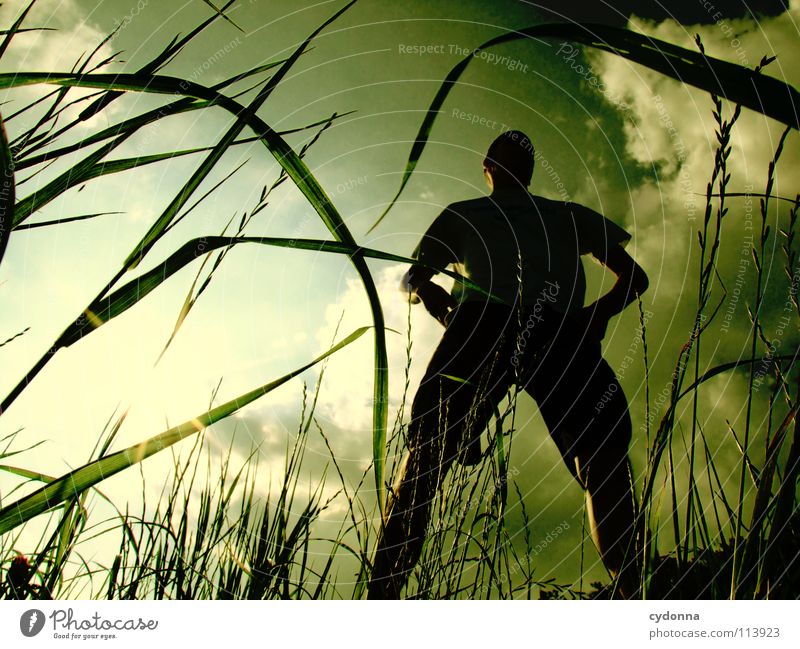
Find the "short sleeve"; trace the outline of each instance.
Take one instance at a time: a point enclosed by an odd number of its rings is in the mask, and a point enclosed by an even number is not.
[[[579,251],[581,255],[590,253],[600,258],[604,257],[609,249],[617,245],[625,246],[631,237],[629,233],[599,213],[587,207],[574,203],[569,203],[568,207],[571,212],[575,225]]]
[[[456,237],[458,233],[455,222],[455,215],[449,208],[445,208],[426,231],[413,253],[412,256],[422,263],[437,268],[444,268],[449,264],[458,262]]]

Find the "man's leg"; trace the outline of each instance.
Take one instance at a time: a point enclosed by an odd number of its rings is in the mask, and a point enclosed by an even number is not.
[[[617,591],[624,599],[638,596],[640,578],[639,567],[639,551],[635,536],[635,525],[636,505],[629,460],[625,449],[598,451],[592,455],[576,454],[575,461],[577,474],[586,491],[587,509],[592,537],[604,564],[613,577],[617,579]]]
[[[440,481],[444,479],[453,461],[453,446],[444,443],[443,436],[432,422],[433,417],[422,417],[411,421],[409,434],[410,447],[402,464],[387,506],[387,512],[383,527],[379,534],[368,590],[368,599],[398,599],[421,553],[429,520],[431,504],[436,494]],[[426,442],[420,441],[426,431],[432,437]],[[415,406],[421,401],[418,393]]]
[[[508,390],[510,376],[498,358],[502,331],[509,317],[497,312],[487,313],[478,305],[479,311],[462,306],[448,327],[431,360],[414,399],[408,433],[408,454],[401,468],[388,504],[386,518],[379,536],[368,589],[368,597],[372,599],[391,599],[398,598],[421,554],[429,521],[431,504],[441,483],[458,455],[463,436],[476,443],[492,412],[492,405],[499,402]]]
[[[570,331],[550,350],[544,361],[536,367],[526,388],[538,403],[543,418],[571,473],[586,491],[588,512],[592,536],[604,565],[617,580],[617,592],[624,597],[636,597],[639,581],[638,558],[640,554],[635,537],[636,503],[627,451],[632,432],[627,400],[613,371],[602,357],[599,344],[580,344],[576,347],[561,341],[569,339]]]

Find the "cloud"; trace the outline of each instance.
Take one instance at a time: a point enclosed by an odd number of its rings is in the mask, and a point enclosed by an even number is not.
[[[617,56],[587,50],[587,55],[611,95],[623,97],[630,106],[633,119],[624,122],[625,153],[639,164],[653,169],[655,179],[631,186],[626,221],[632,225],[634,240],[629,248],[651,274],[651,289],[646,298],[670,300],[670,309],[679,300],[690,307],[695,300],[688,298],[696,280],[681,259],[696,267],[697,230],[702,228],[706,187],[711,174],[717,142],[714,134],[717,126],[712,115],[713,104],[708,94]],[[708,55],[753,67],[764,55],[779,57],[765,72],[798,86],[800,70],[788,59],[797,48],[797,23],[800,13],[795,2],[791,10],[775,18],[765,18],[758,23],[748,20],[725,21],[718,24],[684,27],[671,19],[657,24],[632,17],[630,27],[647,35],[694,50],[694,33],[700,34]],[[733,129],[728,172],[732,175],[727,192],[763,192],[768,167],[785,126],[745,108]],[[760,222],[757,198],[748,205],[746,199],[730,198],[727,204],[730,211],[724,222],[720,269],[727,283],[726,271],[737,268],[736,259],[752,219]],[[792,197],[798,190],[796,181],[800,155],[795,132],[790,133],[777,170],[776,193]],[[729,119],[734,106],[723,100],[723,117]],[[748,326],[742,310],[740,324]]]
[[[670,197],[681,198],[692,192],[704,193],[716,142],[714,138],[715,124],[712,114],[712,104],[708,94],[617,56],[593,51],[587,53],[612,95],[624,97],[632,107],[636,122],[625,122],[626,153],[639,163],[659,166],[660,192]],[[752,67],[764,56],[778,55],[778,59],[765,71],[797,86],[800,72],[795,66],[789,67],[789,55],[796,48],[797,28],[795,23],[800,17],[800,13],[796,8],[778,17],[765,19],[758,24],[748,20],[728,21],[724,24],[686,27],[670,20],[658,24],[633,18],[630,27],[645,34],[690,49],[695,49],[694,34],[700,34],[708,55]],[[732,160],[733,186],[756,180],[761,182],[783,126],[745,108],[734,131]],[[797,164],[799,153],[786,150],[784,163]],[[724,114],[729,116],[732,106],[724,101]],[[674,218],[686,217],[688,210],[681,210]]]
[[[631,107],[632,118],[624,124],[624,151],[633,161],[654,170],[655,179],[632,185],[626,222],[633,224],[634,241],[629,248],[651,277],[651,288],[645,296],[645,306],[658,315],[648,326],[651,398],[667,383],[677,358],[678,344],[687,342],[696,307],[699,254],[697,231],[702,229],[706,187],[712,172],[717,145],[711,98],[707,93],[616,56],[587,50],[587,56],[611,95],[623,97]],[[728,199],[712,299],[707,314],[720,302],[722,307],[702,346],[701,369],[750,356],[748,305],[752,308],[756,278],[750,247],[761,226],[758,197]],[[752,68],[764,55],[779,57],[764,72],[798,86],[800,71],[790,57],[796,56],[800,4],[795,0],[783,15],[758,21],[736,20],[701,26],[683,26],[671,20],[658,23],[632,18],[629,28],[694,51],[694,35],[699,33],[708,55]],[[728,192],[763,193],[768,169],[785,125],[744,108],[732,132]],[[737,432],[743,429],[748,386],[742,372],[726,372],[700,390],[699,422],[707,432],[717,467],[723,476],[734,469],[740,456],[725,434],[713,432],[727,430],[726,418]],[[773,201],[768,218],[773,227],[768,246],[776,245],[774,256],[765,256],[765,292],[770,295],[761,314],[768,339],[772,334],[770,319],[784,304],[787,287],[783,273],[782,237],[777,231],[789,208]],[[797,181],[800,156],[796,132],[790,132],[777,168],[776,194],[793,198],[800,189]],[[753,404],[753,429],[767,428],[764,393]],[[642,418],[643,404],[632,403],[635,437]],[[734,106],[723,99],[723,118],[730,119]],[[785,336],[779,353],[788,353],[792,342]],[[685,412],[685,421],[691,426],[691,407]],[[677,467],[682,476],[687,468]]]
[[[383,308],[387,330],[387,350],[390,376],[389,389],[390,421],[403,401],[406,369],[409,363],[409,392],[406,411],[410,410],[410,402],[434,348],[441,335],[442,327],[427,314],[422,305],[412,306],[409,315],[409,306],[399,290],[400,279],[407,268],[404,264],[380,268],[374,275]],[[348,434],[371,444],[373,379],[373,338],[366,336],[349,348],[334,356],[325,372],[319,407],[320,414]],[[349,279],[338,301],[326,307],[324,322],[315,336],[321,349],[328,349],[338,325],[340,338],[358,327],[371,324],[372,317],[363,287],[358,279]],[[411,358],[408,352],[409,316],[412,339]]]

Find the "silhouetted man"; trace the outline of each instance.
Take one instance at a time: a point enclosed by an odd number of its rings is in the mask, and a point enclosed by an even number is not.
[[[398,598],[422,550],[432,501],[454,460],[469,466],[481,461],[480,436],[493,412],[515,382],[535,399],[568,469],[586,491],[592,535],[604,564],[617,579],[618,592],[628,597],[636,592],[638,577],[633,538],[635,503],[627,451],[632,432],[626,399],[613,371],[601,357],[601,344],[609,319],[620,312],[649,286],[646,274],[623,249],[630,235],[600,214],[578,204],[550,200],[528,193],[534,165],[533,145],[522,132],[508,131],[493,141],[482,164],[491,195],[449,205],[436,219],[420,241],[414,256],[422,264],[410,267],[401,287],[446,327],[443,337],[434,353],[414,399],[408,433],[408,451],[388,503],[386,520],[378,541],[369,587],[369,598]],[[585,277],[580,256],[591,253],[618,277],[613,289],[594,303],[584,307]],[[436,271],[449,265],[484,291],[480,292],[457,281],[451,294],[430,280]]]

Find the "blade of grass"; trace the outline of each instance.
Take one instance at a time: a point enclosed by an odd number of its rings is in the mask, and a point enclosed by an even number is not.
[[[112,160],[102,162],[98,162],[99,155],[105,156],[110,149],[104,147],[102,154],[93,154],[81,164],[67,171],[43,188],[18,203],[15,210],[16,222],[13,229],[18,230],[25,219],[68,190],[94,179],[143,167],[152,164],[208,151],[209,147],[196,148],[137,157]],[[117,140],[111,143],[115,149],[121,142]]]
[[[17,34],[22,33],[37,31],[58,31],[54,28],[40,27],[36,27],[34,28],[25,28],[17,29],[12,32],[11,30],[0,30],[0,34],[5,36],[13,33]]]
[[[126,469],[229,416],[325,359],[362,336],[370,328],[362,326],[327,351],[303,366],[276,380],[270,382],[210,410],[141,443],[91,462],[53,481],[29,495],[0,509],[0,534],[6,533],[34,517],[78,496],[100,482]]]
[[[370,258],[401,263],[416,263],[412,259],[376,250],[354,246],[338,242],[309,239],[292,239],[261,237],[235,237],[209,236],[190,240],[169,257],[149,271],[134,279],[106,297],[94,301],[85,311],[82,317],[76,320],[59,338],[53,347],[57,349],[71,345],[112,319],[120,315],[139,302],[167,279],[198,258],[215,250],[245,243],[252,243],[294,249],[347,255],[352,257],[357,254]],[[458,278],[473,289],[485,293],[480,287],[451,271],[441,271],[451,276]]]
[[[39,190],[18,202],[15,207],[13,219],[11,223],[12,229],[16,228],[24,222],[29,216],[57,198],[61,194],[71,188],[93,177],[107,173],[112,173],[110,166],[108,172],[103,171],[105,165],[102,161],[107,154],[126,140],[132,135],[133,130],[120,135],[114,140],[101,147],[82,160],[82,161],[52,180]]]
[[[750,317],[752,324],[750,335],[750,358],[754,360],[757,352],[759,322],[767,288],[763,286],[764,274],[763,262],[765,262],[770,229],[767,223],[769,202],[775,180],[775,172],[783,150],[784,144],[790,130],[788,126],[781,135],[772,158],[768,166],[766,185],[763,198],[759,201],[761,221],[760,235],[757,247],[755,241],[750,244],[751,252],[756,269],[755,293],[753,307]],[[737,580],[741,562],[742,542],[741,534],[742,530],[746,465],[743,460],[741,469],[737,510],[737,524],[733,550],[730,598],[736,600],[738,584]],[[744,439],[743,444],[745,454],[749,452],[750,442],[750,433],[755,377],[755,363],[750,368],[746,406]]]
[[[277,133],[255,115],[253,108],[260,105],[259,98],[268,93],[276,86],[307,43],[326,26],[354,4],[353,0],[317,29],[273,77],[251,105],[249,110],[209,89],[187,81],[148,75],[146,83],[142,84],[142,75],[38,75],[34,73],[22,73],[14,75],[0,75],[0,88],[44,82],[53,82],[74,85],[99,84],[95,87],[143,90],[149,92],[163,92],[194,95],[200,98],[213,99],[238,117],[237,123],[246,123],[256,130],[265,145],[310,202],[334,236],[341,241],[355,245],[355,241],[335,208],[304,163]],[[383,482],[385,441],[388,418],[388,369],[383,314],[375,285],[363,256],[357,250],[350,258],[363,283],[373,317],[375,338],[374,353],[375,378],[373,392],[373,456],[377,496],[381,511],[384,506]],[[141,260],[142,253],[152,244],[152,236],[170,222],[165,213],[144,239],[128,259],[121,270],[100,294],[104,295],[125,272]],[[53,354],[45,354],[17,385],[0,405],[0,412],[4,412],[51,358]],[[189,197],[182,191],[178,198],[170,205],[170,211]],[[211,169],[204,164],[203,172]]]
[[[753,506],[750,529],[744,544],[740,569],[745,574],[739,578],[746,581],[754,577],[757,569],[763,562],[763,551],[758,553],[758,560],[755,559],[755,554],[764,541],[765,534],[764,529],[772,493],[773,480],[778,462],[778,456],[788,434],[789,428],[797,416],[800,407],[800,403],[796,403],[786,416],[773,437],[770,443],[760,477]]]
[[[22,224],[13,229],[19,231],[51,226],[90,219],[102,216],[123,214],[125,212],[113,211],[111,212],[103,212],[69,217],[61,218],[54,220],[34,223],[32,224]]]
[[[283,139],[262,120],[234,101],[210,89],[191,82],[169,77],[148,77],[144,75],[88,75],[60,74],[55,76],[45,73],[21,73],[10,75],[0,75],[0,87],[12,87],[37,83],[55,82],[61,84],[105,88],[116,88],[166,94],[187,94],[194,97],[210,100],[243,119],[261,136],[262,142],[283,167],[287,174],[298,186],[332,232],[340,239],[346,234],[352,241],[352,237],[333,206],[310,172]],[[370,305],[374,312],[373,319],[376,324],[376,348],[386,345],[383,339],[383,319],[374,284],[366,266],[355,264],[370,295]],[[4,412],[50,360],[53,354],[46,352],[6,397],[0,405],[0,412]],[[124,265],[99,293],[95,301],[101,299],[129,269]],[[342,227],[336,227],[337,219]]]
[[[201,23],[179,41],[177,35],[162,52],[137,71],[143,74],[151,74],[159,70],[173,59],[183,48],[189,42],[217,19],[219,15],[214,15]],[[112,91],[97,100],[78,115],[77,122],[84,121],[94,116],[103,110],[116,99],[120,97],[122,93]],[[230,0],[222,7],[223,11],[233,4],[234,0]]]
[[[210,284],[215,274],[219,269],[231,247],[225,247],[214,256],[213,262],[210,254],[206,256],[196,272],[195,277],[185,297],[172,331],[156,361],[158,363],[172,343],[190,312]],[[243,236],[246,229],[256,215],[267,206],[270,194],[288,178],[282,168],[278,178],[268,187],[264,187],[255,207],[243,215],[233,236]],[[298,154],[302,159],[307,152],[319,139],[322,134],[341,116],[335,112],[328,118],[320,122],[321,127],[301,148]],[[233,215],[223,229],[220,235],[225,236],[236,215]],[[201,278],[206,265],[210,262],[210,268],[201,283]],[[185,218],[192,208],[183,213],[181,218]],[[173,227],[182,219],[176,219],[171,227]],[[202,196],[198,201],[204,200]]]
[[[135,130],[166,117],[209,107],[213,102],[199,100],[193,97],[186,97],[125,120],[86,137],[73,144],[48,151],[39,155],[33,156],[23,153],[21,157],[17,159],[17,168],[22,169],[42,163],[114,137],[131,129]],[[215,91],[219,91],[234,83],[281,65],[286,59],[282,59],[252,69],[244,73],[240,73],[211,87]]]
[[[10,232],[14,219],[15,193],[14,170],[14,163],[1,114],[0,116],[0,262],[1,262],[9,240]]]
[[[27,327],[21,331],[17,333],[12,335],[5,340],[0,343],[0,348],[6,345],[25,334],[31,327]],[[0,453],[0,458],[2,455]]]
[[[134,132],[130,131],[122,138],[118,139],[89,156],[78,165],[68,170],[45,186],[19,202],[14,211],[16,219],[12,229],[17,230],[27,227],[38,227],[95,217],[101,214],[90,215],[36,224],[32,226],[22,225],[25,219],[68,190],[94,179],[117,173],[120,173],[163,161],[213,150],[213,147],[203,147],[102,162],[99,161]],[[234,141],[230,146],[252,143],[261,139],[255,136]],[[296,132],[318,125],[314,124],[290,130]],[[167,229],[186,216],[187,211],[179,218],[174,220]],[[107,212],[102,214],[120,213],[122,212]],[[226,180],[234,173],[226,175]]]
[[[25,149],[39,149],[48,141],[71,129],[77,122],[76,120],[56,131],[57,120],[64,110],[76,103],[85,100],[86,98],[79,99],[61,106],[71,89],[64,87],[57,91],[51,104],[33,126],[22,133],[12,142],[12,148],[15,158],[21,157],[21,152]],[[117,53],[111,55],[91,68],[87,69],[93,58],[102,48],[117,32],[117,28],[111,32],[96,45],[83,62],[79,58],[74,65],[72,71],[78,74],[84,74],[94,72],[112,62]]]
[[[243,115],[237,115],[237,121],[232,125],[166,209],[126,260],[125,267],[134,268],[175,217],[180,209],[246,126],[245,116],[254,115],[279,84],[306,48],[317,35],[350,7],[357,0],[352,0],[312,32],[266,83],[256,97],[246,108]]]
[[[56,479],[51,476],[35,471],[8,465],[0,465],[0,470],[32,481],[47,483],[49,483]]]
[[[261,137],[263,143],[310,202],[334,236],[342,242],[355,245],[355,241],[335,208],[304,163],[282,138],[252,111],[225,97],[198,84],[173,78],[147,75],[87,75],[20,73],[13,75],[0,75],[0,87],[11,87],[45,82],[59,84],[173,94],[191,95],[205,99],[211,99],[237,116],[238,120],[251,126]],[[374,353],[375,376],[373,394],[373,456],[378,501],[382,510],[384,505],[383,480],[383,459],[388,417],[388,369],[383,314],[375,285],[363,256],[357,251],[351,255],[351,260],[363,283],[373,317],[375,338]],[[0,412],[4,412],[54,355],[47,352],[30,370],[0,404]],[[127,262],[99,295],[103,296],[131,266]],[[287,68],[283,65],[281,70],[271,79],[262,93],[276,85]],[[353,0],[314,32],[313,36],[353,4]],[[141,252],[134,252],[128,261],[135,265],[141,258]]]

